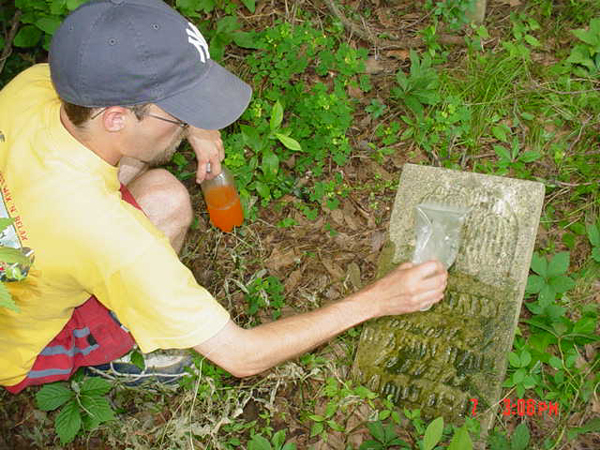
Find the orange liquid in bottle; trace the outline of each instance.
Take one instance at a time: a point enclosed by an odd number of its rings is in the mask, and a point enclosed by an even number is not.
[[[243,222],[243,211],[241,206],[239,197],[234,186],[216,186],[209,189],[205,194],[205,199],[210,217],[211,223],[215,226],[226,232],[231,232],[234,226],[240,226]]]

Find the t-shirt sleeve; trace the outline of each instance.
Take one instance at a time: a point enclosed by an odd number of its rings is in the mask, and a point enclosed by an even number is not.
[[[143,352],[149,352],[159,348],[189,348],[201,343],[217,334],[229,320],[229,314],[213,297],[207,290],[197,284],[190,270],[182,264],[171,249],[157,243],[148,247],[125,265],[108,277],[93,290],[98,300],[115,313],[120,322],[128,328]]]
[[[103,210],[105,214],[97,215],[90,227],[94,228],[97,237],[88,239],[87,251],[94,255],[93,269],[89,270],[93,277],[82,275],[81,279],[96,280],[88,288],[107,308],[114,312],[120,322],[128,328],[142,351],[149,352],[156,349],[181,348],[192,348],[217,334],[230,319],[229,314],[208,291],[197,283],[191,271],[181,262],[165,236],[152,225],[142,212],[123,202],[119,202],[111,211],[108,205]],[[102,246],[94,244],[102,241]],[[91,231],[88,227],[88,238]]]

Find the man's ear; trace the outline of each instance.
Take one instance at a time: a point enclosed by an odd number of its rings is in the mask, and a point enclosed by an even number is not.
[[[113,106],[107,108],[102,114],[102,122],[105,129],[109,132],[120,132],[125,128],[128,117],[129,109],[119,106]]]

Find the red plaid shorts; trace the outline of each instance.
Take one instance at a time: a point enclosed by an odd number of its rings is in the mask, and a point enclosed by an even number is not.
[[[131,350],[135,342],[132,336],[118,321],[110,311],[106,308],[92,295],[85,303],[75,309],[71,318],[60,332],[42,351],[37,357],[31,369],[24,380],[14,386],[4,386],[8,391],[15,394],[29,386],[38,385],[68,379],[81,367],[99,365],[115,360]],[[142,210],[127,188],[121,185],[121,193],[123,200]]]

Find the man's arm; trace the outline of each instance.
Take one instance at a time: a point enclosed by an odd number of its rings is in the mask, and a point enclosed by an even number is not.
[[[195,153],[198,165],[197,168],[196,179],[197,183],[201,183],[205,179],[212,179],[221,172],[221,162],[224,158],[224,149],[219,130],[206,130],[190,126],[187,131],[187,139]],[[211,170],[209,174],[207,171],[208,162],[210,164]]]
[[[432,261],[415,267],[410,264],[403,265],[368,287],[338,302],[316,310],[269,323],[250,329],[242,329],[231,320],[216,336],[193,348],[213,362],[237,377],[250,376],[264,371],[273,366],[311,350],[350,328],[372,318],[413,312],[442,300],[448,274],[441,263]]]

